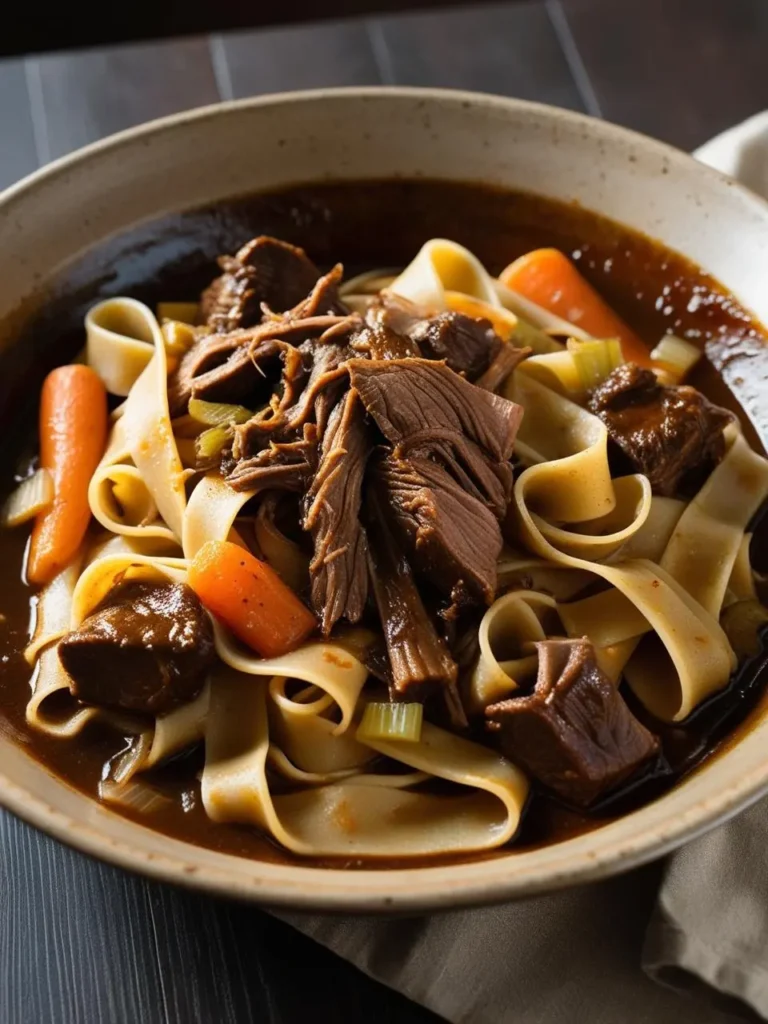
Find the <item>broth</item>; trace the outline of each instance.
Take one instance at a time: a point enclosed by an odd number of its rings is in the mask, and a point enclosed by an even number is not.
[[[37,314],[25,313],[25,326],[5,359],[0,404],[5,428],[29,416],[45,371],[72,357],[82,344],[82,318],[88,306],[102,297],[123,293],[147,302],[195,300],[216,272],[215,256],[236,250],[246,239],[265,232],[303,246],[321,267],[342,258],[347,276],[375,267],[404,266],[428,237],[448,237],[469,247],[494,274],[520,254],[543,245],[555,246],[572,255],[581,271],[651,347],[667,331],[683,335],[703,346],[709,358],[698,365],[689,382],[741,416],[748,441],[757,448],[768,435],[768,348],[762,328],[726,292],[693,264],[654,241],[577,207],[473,184],[400,180],[396,181],[314,185],[245,198],[159,220],[99,245],[52,284]],[[737,735],[762,709],[768,666],[759,660],[740,671],[727,690],[708,701],[684,726],[661,726],[632,701],[632,710],[661,736],[667,768],[624,789],[588,814],[574,812],[539,794],[525,816],[513,849],[526,850],[595,828],[655,797]],[[22,655],[28,632],[30,592],[20,578],[26,540],[24,531],[0,531],[0,560],[8,568],[0,595],[0,730],[76,787],[95,797],[104,762],[117,750],[116,735],[94,727],[73,742],[32,733],[25,724],[24,712],[29,690],[29,669]],[[203,760],[198,750],[150,773],[153,784],[175,798],[171,807],[148,818],[134,813],[134,819],[189,842],[252,858],[300,861],[248,827],[212,823],[204,814],[195,775]],[[768,569],[768,520],[756,527],[751,557],[757,569]],[[316,861],[334,867],[359,866],[361,861]],[[24,455],[17,450],[3,456],[18,466]],[[507,847],[482,857],[505,855]],[[737,393],[752,417],[738,404]]]

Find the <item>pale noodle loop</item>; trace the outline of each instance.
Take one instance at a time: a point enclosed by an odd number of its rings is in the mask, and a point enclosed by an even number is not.
[[[473,711],[480,713],[490,704],[507,697],[517,689],[521,682],[528,681],[536,675],[538,660],[533,643],[544,640],[550,635],[561,633],[555,599],[549,595],[529,590],[518,590],[506,594],[493,603],[482,619],[478,635],[480,654],[470,682],[470,701]]]

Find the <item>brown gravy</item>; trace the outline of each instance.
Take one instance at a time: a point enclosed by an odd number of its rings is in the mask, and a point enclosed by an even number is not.
[[[324,266],[343,259],[348,276],[368,268],[405,265],[428,237],[447,236],[471,248],[494,274],[516,256],[544,244],[572,254],[581,270],[651,346],[668,330],[698,341],[708,353],[690,382],[740,415],[749,441],[758,448],[768,443],[768,346],[765,333],[736,301],[693,264],[654,241],[577,207],[473,184],[398,180],[373,183],[315,185],[249,197],[155,221],[99,245],[53,282],[35,314],[24,313],[20,338],[17,321],[0,327],[0,423],[19,438],[19,423],[34,413],[41,379],[50,367],[71,358],[82,344],[82,319],[88,306],[102,297],[124,293],[153,304],[160,300],[194,300],[216,272],[215,257],[256,234],[269,233],[304,246],[315,261]],[[650,726],[662,735],[666,765],[584,817],[537,794],[524,818],[514,849],[528,849],[593,829],[655,797],[741,734],[764,710],[768,665],[765,654],[740,672],[727,691],[708,701],[684,727]],[[0,731],[25,746],[54,772],[93,796],[105,761],[121,746],[118,738],[95,728],[73,743],[29,732],[23,716],[29,691],[29,670],[21,654],[26,642],[31,594],[20,580],[26,533],[0,531],[0,563],[7,567],[0,594]],[[171,808],[140,822],[188,841],[236,854],[275,861],[299,861],[250,828],[212,824],[203,812],[195,775],[203,760],[197,750],[154,772],[152,782],[175,799]],[[757,568],[768,570],[768,516],[756,526],[752,555]],[[20,447],[5,456],[4,491],[10,490],[13,468],[25,454]],[[362,862],[324,861],[330,867],[358,867]]]

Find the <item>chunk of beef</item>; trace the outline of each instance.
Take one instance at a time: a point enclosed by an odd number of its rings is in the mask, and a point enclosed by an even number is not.
[[[269,315],[276,320],[299,320],[329,315],[340,316],[347,316],[350,311],[339,296],[339,288],[343,275],[343,268],[342,264],[337,264],[327,273],[319,277],[309,294],[296,305],[282,314],[270,309]]]
[[[416,457],[405,459],[389,456],[377,463],[373,476],[383,506],[396,533],[415,569],[446,597],[456,601],[464,592],[489,605],[495,596],[497,560],[502,547],[502,535],[497,520],[484,503],[460,486],[442,466],[426,458]]]
[[[474,497],[486,505],[500,521],[505,518],[511,497],[513,485],[513,471],[510,462],[492,460],[486,455],[479,446],[465,436],[449,430],[443,431],[431,431],[428,436],[420,435],[403,442],[397,446],[397,457],[412,459],[417,457],[426,458],[439,462],[466,493]]]
[[[283,397],[290,402],[306,377],[301,356],[297,349],[288,342],[265,336],[265,332],[258,329],[251,331],[235,332],[229,335],[211,335],[200,340],[182,359],[176,371],[170,378],[168,392],[171,416],[184,415],[191,397],[207,401],[246,405],[251,408],[258,408],[268,402],[279,381],[283,382]]]
[[[527,358],[531,353],[531,347],[518,348],[509,342],[500,345],[487,368],[475,382],[477,386],[489,391],[496,392],[520,362]]]
[[[495,332],[490,322],[483,318],[474,318],[458,312],[447,311],[421,321],[412,326],[409,332],[411,339],[416,342],[425,357],[445,361],[450,368],[458,373],[465,373],[470,380],[476,379],[487,369],[500,346],[504,344]]]
[[[201,297],[202,314],[207,324],[217,332],[226,332],[258,324],[262,318],[262,303],[277,312],[285,312],[304,300],[319,278],[319,271],[302,250],[285,242],[266,236],[260,236],[245,244],[234,257],[224,256],[219,261],[223,274],[213,282]]]
[[[425,699],[436,690],[443,690],[454,721],[461,725],[465,719],[456,688],[457,668],[445,643],[438,634],[421,598],[408,560],[392,534],[386,507],[380,504],[378,494],[372,490],[368,496],[367,507],[370,526],[370,578],[384,634],[391,670],[393,698],[404,698],[411,701]]]
[[[368,591],[367,538],[359,517],[365,466],[371,450],[363,407],[354,391],[348,391],[330,415],[320,443],[319,466],[308,492],[303,528],[311,533],[314,545],[314,556],[310,565],[312,603],[326,636],[342,616],[352,623],[359,621],[364,609]]]
[[[654,493],[667,496],[690,493],[698,489],[725,452],[724,428],[732,419],[731,414],[709,402],[700,392],[689,386],[668,387],[660,384],[652,371],[628,362],[616,369],[589,397],[589,409],[606,424],[610,437],[624,458],[627,471],[642,473],[648,477]]]
[[[211,621],[195,594],[186,584],[152,584],[130,580],[115,587],[92,615],[59,642],[60,662],[70,678],[70,689],[75,697],[90,704],[132,712],[159,714],[194,698],[202,687],[208,671],[216,659]]]
[[[317,464],[317,449],[314,426],[307,425],[301,438],[290,441],[281,442],[269,441],[267,446],[251,457],[237,460],[225,478],[236,491],[261,490],[272,488],[299,493],[303,493],[308,487]]]
[[[294,432],[302,429],[311,419],[316,423],[318,436],[324,432],[331,410],[335,407],[347,385],[346,362],[353,354],[348,344],[348,336],[342,333],[327,340],[320,339],[303,342],[299,350],[305,371],[306,386],[299,392],[296,388],[292,393],[290,403],[284,401],[267,416],[256,416],[236,430],[235,450],[239,457],[248,458],[257,453],[274,438],[287,439]]]
[[[348,364],[352,386],[358,391],[366,408],[388,441],[395,445],[406,440],[409,444],[428,440],[435,432],[465,435],[485,450],[496,461],[507,461],[511,456],[517,431],[523,411],[519,405],[476,387],[443,364],[420,359],[370,361],[353,359]]]
[[[395,296],[384,293],[373,300],[366,311],[362,328],[355,334],[351,344],[356,352],[376,360],[417,357],[421,354],[418,344],[409,337],[407,332],[416,322],[411,305]]]
[[[616,689],[598,668],[591,642],[585,639],[552,640],[536,643],[539,659],[537,680],[532,695],[508,698],[485,709],[490,728],[498,732],[502,749],[511,760],[570,803],[587,806],[629,777],[639,766],[658,752],[658,740],[635,718]]]

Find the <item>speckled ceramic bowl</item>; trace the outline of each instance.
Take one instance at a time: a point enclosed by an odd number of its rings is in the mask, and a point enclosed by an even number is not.
[[[746,190],[665,145],[578,114],[503,98],[429,90],[359,89],[291,94],[209,108],[166,119],[110,138],[51,165],[0,196],[0,335],[5,336],[3,359],[12,358],[12,328],[36,303],[41,287],[69,261],[116,232],[159,215],[297,181],[418,175],[489,182],[579,203],[662,240],[712,273],[761,319],[768,322],[768,206]],[[764,718],[682,784],[652,804],[594,832],[535,852],[509,854],[481,863],[393,870],[344,871],[256,862],[188,845],[121,818],[53,777],[0,728],[0,801],[17,814],[82,851],[158,878],[279,905],[357,911],[432,909],[503,900],[602,877],[661,855],[736,813],[768,790],[768,721]],[[755,406],[748,381],[741,384],[742,404]]]

